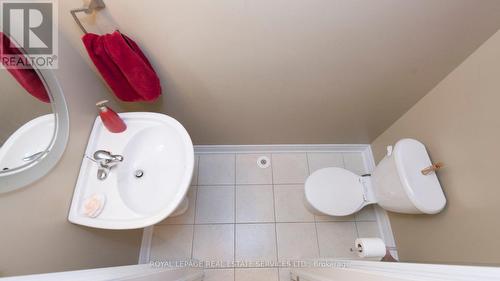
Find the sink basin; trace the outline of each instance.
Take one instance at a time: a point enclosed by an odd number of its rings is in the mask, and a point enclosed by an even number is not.
[[[54,133],[54,127],[55,119],[54,114],[46,114],[33,119],[20,127],[10,136],[0,148],[0,169],[3,170],[17,168],[16,171],[30,167],[34,162],[32,161],[44,156],[44,152],[50,149],[49,144],[50,146]],[[34,139],[38,140],[35,142],[32,140]]]
[[[69,214],[69,220],[74,223],[98,228],[115,229],[126,229],[141,228],[158,223],[167,217],[177,213],[179,208],[186,209],[185,197],[191,181],[194,165],[194,154],[192,142],[187,132],[181,124],[174,119],[164,114],[145,112],[119,113],[127,125],[127,131],[117,134],[111,133],[104,127],[100,118],[96,119],[82,163]],[[92,157],[96,150],[105,150],[123,156],[123,160],[111,169],[106,179],[101,180],[96,177],[99,166]],[[84,214],[83,210],[86,200],[96,194],[104,198],[104,206],[98,216],[90,217]]]
[[[171,138],[169,131],[160,129],[156,127],[151,127],[138,132],[130,141],[126,146],[122,154],[129,158],[134,161],[124,161],[123,165],[118,167],[117,172],[117,183],[120,196],[126,205],[135,212],[148,215],[157,213],[164,208],[164,201],[174,199],[178,191],[178,187],[182,185],[186,161],[185,151],[176,148],[182,148],[183,144],[181,138]],[[135,175],[136,170],[141,172],[141,178]]]

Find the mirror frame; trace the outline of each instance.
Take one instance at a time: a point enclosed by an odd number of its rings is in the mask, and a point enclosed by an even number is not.
[[[20,166],[19,169],[14,169],[10,172],[0,174],[0,194],[13,191],[29,185],[43,177],[49,173],[54,168],[61,158],[66,148],[69,137],[69,115],[65,97],[53,69],[35,69],[46,88],[48,93],[51,98],[51,103],[55,120],[54,133],[51,143],[48,146],[46,155],[42,156],[25,166]]]

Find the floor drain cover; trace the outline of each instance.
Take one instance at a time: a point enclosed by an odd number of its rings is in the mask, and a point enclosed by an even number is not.
[[[261,168],[266,168],[270,167],[271,163],[270,158],[266,156],[262,156],[257,159],[257,165]]]
[[[136,178],[140,178],[144,175],[144,171],[140,170],[136,170],[138,171],[135,171],[134,175]]]

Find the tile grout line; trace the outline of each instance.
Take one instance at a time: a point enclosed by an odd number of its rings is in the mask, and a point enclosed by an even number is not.
[[[355,218],[354,224],[356,231],[356,238],[359,238],[359,232],[357,220],[357,213],[354,214],[354,220]],[[344,164],[344,168],[346,168],[345,161],[345,153],[342,153],[342,156]],[[363,168],[366,169],[366,167]],[[364,161],[362,162],[364,163]],[[362,165],[364,166],[364,164]],[[361,211],[360,209],[359,211]]]
[[[268,183],[260,183],[256,184],[248,183],[228,184],[227,183],[225,184],[210,184],[196,185],[202,188],[216,188],[218,187],[223,188],[227,188],[235,186],[253,186],[272,185]],[[281,186],[292,185],[302,185],[305,183],[303,182],[297,182],[295,183],[278,183],[274,185],[278,185]]]
[[[273,205],[274,225],[275,242],[276,248],[276,260],[279,264],[279,253],[278,244],[277,225],[276,205],[275,187],[274,182],[274,168],[273,153],[271,153],[271,181],[272,185],[273,201]],[[278,281],[280,281],[280,277],[279,270],[278,268]]]
[[[314,221],[285,221],[281,222],[267,221],[264,221],[260,222],[247,222],[235,223],[237,224],[246,225],[267,224],[271,224],[275,223],[280,224],[293,224],[310,223],[314,223]],[[210,225],[225,225],[236,224],[232,222],[215,222],[213,223],[208,223],[184,224],[180,223],[174,224],[162,224],[158,226],[164,226],[175,225],[179,226],[182,225],[195,225],[199,226]],[[319,223],[323,223],[342,222],[355,222],[353,221],[326,221],[324,222],[317,222]]]
[[[273,208],[274,224],[274,228],[276,251],[276,261],[279,262],[278,246],[277,227],[277,223],[276,206],[275,197],[274,176],[274,166],[273,155],[271,152],[271,178],[273,197]],[[279,270],[278,268],[278,281],[280,281]]]
[[[345,160],[345,153],[343,152],[341,153],[342,157],[342,160],[343,168],[346,169]]]
[[[236,281],[236,271],[234,267],[234,263],[236,260],[236,192],[237,192],[236,188],[237,162],[236,157],[236,153],[234,153],[234,183],[233,210],[233,223],[234,221],[233,228],[233,281]]]
[[[198,188],[195,188],[194,208],[193,221],[193,232],[192,236],[191,253],[191,259],[193,259],[194,246],[195,236],[195,229],[196,225],[195,223],[197,203],[198,193]]]
[[[156,224],[155,226],[159,227],[176,226],[195,226],[218,225],[228,225],[233,224],[235,223],[229,222],[222,222],[220,223],[199,223],[195,224],[191,223],[170,223]],[[314,221],[284,221],[280,222],[268,221],[262,221],[260,222],[244,222],[236,223],[236,224],[245,225],[268,224],[297,224],[310,223],[314,223]],[[347,221],[320,221],[316,222],[319,224],[342,223],[353,223],[357,222],[364,223],[374,223],[377,221],[359,221],[349,220]]]
[[[319,237],[317,225],[316,216],[317,215],[313,214],[314,219],[315,233],[316,238],[316,242],[318,253],[318,258],[322,257],[321,256],[321,249],[319,243]],[[308,169],[307,173],[309,176],[311,172],[310,171],[309,154],[310,153],[306,153],[307,171]]]
[[[308,171],[309,177],[311,174],[311,170],[309,160],[309,152],[306,152],[306,157],[307,161]],[[314,212],[313,214],[314,218],[314,222],[316,226],[317,220],[318,222],[317,217],[317,216]],[[305,188],[305,183],[304,185],[304,190]],[[319,241],[318,244],[319,246]],[[305,194],[305,191],[304,192]]]
[[[199,182],[200,166],[200,156],[198,153],[197,158],[197,169],[196,174],[197,172],[196,179],[196,189],[194,202],[194,206],[193,225],[193,233],[192,237],[191,254],[191,259],[193,259],[194,249],[195,236],[196,220],[196,215],[198,206],[198,186]]]

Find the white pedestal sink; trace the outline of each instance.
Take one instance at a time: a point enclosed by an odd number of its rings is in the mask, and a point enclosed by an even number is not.
[[[127,131],[117,134],[111,133],[104,127],[100,118],[96,119],[82,163],[69,214],[69,220],[74,223],[98,228],[113,229],[128,229],[141,228],[155,224],[187,207],[185,197],[191,181],[194,165],[194,154],[192,142],[187,132],[181,124],[174,119],[163,114],[147,112],[120,113],[127,126]],[[115,154],[123,156],[123,160],[111,169],[106,179],[102,180],[98,179],[97,174],[99,166],[92,157],[96,150],[105,150]],[[88,217],[83,211],[83,205],[92,195],[96,195],[100,198],[105,198],[104,207],[97,217]]]

